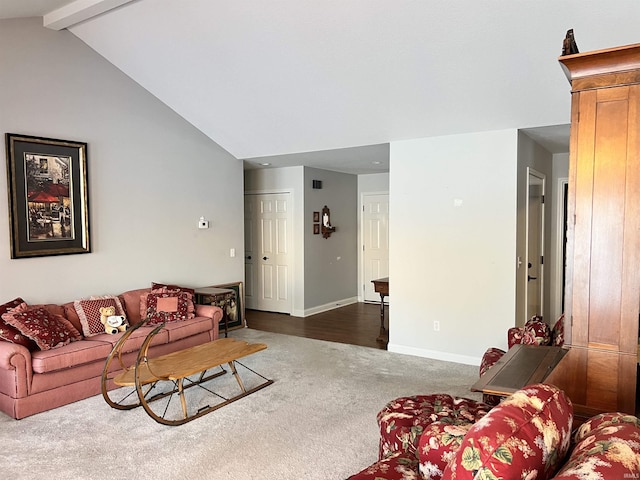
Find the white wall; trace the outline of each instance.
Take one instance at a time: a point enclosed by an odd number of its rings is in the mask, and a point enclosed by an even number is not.
[[[506,330],[514,324],[515,293],[516,203],[517,130],[498,131],[392,142],[390,159],[390,288],[393,292],[393,302],[390,307],[390,335],[389,350],[397,352],[478,365],[482,355],[488,347],[506,348]],[[440,331],[434,331],[433,321],[440,321]],[[462,201],[462,206],[454,206],[456,200]]]
[[[5,211],[4,220],[0,220],[0,303],[20,295],[29,303],[69,301],[92,294],[119,293],[128,289],[148,286],[153,281],[173,282],[197,286],[243,280],[243,257],[229,257],[229,248],[243,251],[242,163],[226,152],[67,31],[54,31],[43,28],[41,18],[0,20],[0,131],[87,142],[92,253],[11,260],[6,181],[0,181],[0,212]],[[198,230],[197,221],[203,214],[211,222],[209,230]]]

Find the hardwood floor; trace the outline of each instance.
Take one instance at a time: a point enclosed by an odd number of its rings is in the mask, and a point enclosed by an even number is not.
[[[318,314],[302,318],[283,314],[250,310],[246,310],[245,314],[248,327],[259,330],[330,341],[376,348],[381,349],[386,349],[386,343],[376,342],[380,329],[380,308],[379,304],[356,303]],[[388,327],[388,310],[385,310],[385,327]]]

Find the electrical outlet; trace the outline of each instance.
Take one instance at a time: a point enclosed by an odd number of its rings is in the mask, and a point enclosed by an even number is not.
[[[198,228],[201,229],[205,229],[209,228],[209,224],[208,219],[207,221],[203,215],[202,217],[200,217],[198,224]]]
[[[236,256],[236,252],[235,248],[230,248],[230,257],[232,258]]]
[[[436,331],[440,331],[440,322],[438,321],[434,321],[433,324],[433,330]]]

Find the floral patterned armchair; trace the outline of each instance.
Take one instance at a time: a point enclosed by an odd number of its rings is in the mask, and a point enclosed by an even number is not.
[[[463,409],[457,414],[445,395],[407,397],[390,402],[378,416],[378,420],[384,419],[381,429],[381,437],[392,435],[392,443],[382,437],[381,443],[398,451],[380,450],[383,458],[349,478],[349,480],[418,480],[517,479],[534,480],[557,479],[568,480],[640,478],[640,420],[635,416],[617,412],[597,415],[580,426],[572,439],[573,408],[570,400],[563,391],[552,385],[538,384],[528,386],[516,392],[484,415],[481,404],[468,404],[469,400],[459,402]],[[412,401],[406,404],[406,399],[427,398],[445,400],[447,413],[439,414],[441,404],[434,409],[426,405],[426,410]],[[408,428],[398,437],[395,433],[395,419]],[[407,405],[410,409],[403,413],[402,405]],[[404,438],[393,447],[394,439]],[[433,419],[431,423],[424,424],[427,419]],[[410,428],[423,423],[419,428]]]
[[[564,343],[564,314],[562,314],[556,322],[552,330],[549,326],[540,316],[533,316],[527,321],[523,327],[512,327],[507,332],[508,349],[512,348],[516,344],[539,345],[545,346],[547,345],[562,346]],[[482,359],[479,370],[479,376],[482,377],[490,367],[494,365],[506,352],[498,348],[492,347],[485,352]],[[497,405],[502,397],[484,394],[483,401],[491,405]]]

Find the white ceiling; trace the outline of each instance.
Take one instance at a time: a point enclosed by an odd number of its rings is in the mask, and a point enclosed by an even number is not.
[[[385,160],[388,167],[388,143],[397,140],[489,130],[521,128],[551,149],[566,149],[570,107],[569,85],[557,61],[566,31],[573,27],[581,52],[639,42],[636,28],[640,20],[639,0],[553,0],[519,1],[498,0],[446,2],[423,0],[181,0],[73,0],[0,0],[0,18],[52,15],[61,6],[78,10],[113,9],[70,26],[69,30],[228,151],[250,166],[267,161],[273,165],[304,164],[359,173],[380,171]]]

